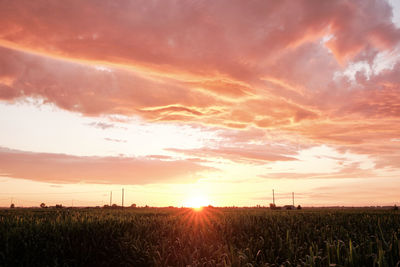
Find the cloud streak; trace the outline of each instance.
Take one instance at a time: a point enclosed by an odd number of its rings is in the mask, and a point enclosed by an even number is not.
[[[0,148],[0,172],[4,176],[43,182],[60,183],[64,184],[75,183],[116,184],[150,184],[174,182],[184,183],[188,183],[198,180],[200,172],[209,171],[215,171],[215,169],[200,165],[191,161],[181,160],[163,160],[163,157],[158,157],[154,156],[134,158],[135,157],[81,157],[62,154],[46,153],[36,153],[4,148]]]
[[[282,149],[273,148],[273,147],[265,145],[248,145],[245,147],[233,147],[221,146],[217,148],[184,149],[178,149],[170,148],[165,150],[177,153],[181,153],[189,156],[193,156],[207,158],[219,158],[228,159],[234,162],[250,163],[255,164],[264,164],[269,162],[280,161],[293,161],[298,160],[292,155],[286,155],[289,154],[294,154],[294,152]]]

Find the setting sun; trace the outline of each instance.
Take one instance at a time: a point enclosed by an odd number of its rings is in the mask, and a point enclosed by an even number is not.
[[[184,206],[192,208],[196,210],[200,210],[202,207],[207,206],[210,204],[208,198],[203,195],[198,195],[191,197],[185,202]]]

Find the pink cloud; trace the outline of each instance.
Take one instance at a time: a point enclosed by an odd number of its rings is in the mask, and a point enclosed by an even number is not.
[[[391,22],[392,10],[388,2],[368,0],[350,1],[334,1],[220,1],[216,2],[122,1],[77,1],[61,2],[35,1],[10,1],[0,5],[0,93],[0,99],[8,102],[19,101],[29,97],[40,98],[61,108],[91,116],[117,114],[130,116],[138,115],[149,121],[163,121],[198,124],[221,129],[231,129],[235,136],[230,140],[242,140],[252,138],[247,129],[270,130],[283,135],[291,141],[300,138],[303,145],[327,143],[341,149],[377,156],[377,145],[383,146],[383,141],[398,137],[400,72],[399,64],[378,74],[372,73],[368,79],[359,72],[355,81],[335,78],[335,73],[343,71],[351,61],[365,61],[371,65],[379,51],[392,50],[400,44],[400,30]],[[234,159],[269,160],[292,158],[284,154],[257,152],[260,148],[246,145],[246,149],[220,147],[218,153],[212,149],[190,152],[196,154],[220,156]],[[393,162],[395,151],[391,150],[384,155]]]
[[[314,41],[323,35],[330,34],[334,36],[327,44],[339,59],[346,58],[366,47],[388,48],[399,40],[399,32],[391,22],[392,10],[385,1],[372,1],[296,1],[262,2],[222,1],[217,3],[197,2],[178,3],[161,1],[152,2],[142,1],[127,2],[123,1],[106,2],[90,1],[85,2],[73,1],[66,3],[49,3],[45,1],[27,1],[9,2],[1,8],[0,24],[4,26],[0,38],[12,45],[70,58],[104,61],[116,63],[140,65],[162,71],[176,71],[204,75],[223,73],[235,78],[253,77],[259,70],[257,62],[263,62],[283,53],[285,49],[294,49],[305,43]]]
[[[57,183],[78,183],[82,182],[86,183],[125,184],[148,184],[172,182],[176,182],[187,183],[195,181],[199,178],[198,174],[203,171],[216,170],[211,168],[200,165],[192,161],[178,160],[170,160],[166,161],[161,157],[154,156],[137,158],[127,157],[81,157],[62,154],[42,153],[37,153],[0,148],[0,171],[3,176],[15,178],[27,179],[35,181]]]
[[[0,91],[0,98],[10,100],[20,97],[36,95],[63,108],[93,115],[103,113],[138,114],[156,120],[192,120],[238,128],[251,124],[261,127],[272,127],[320,117],[314,111],[325,108],[319,104],[315,106],[316,91],[333,91],[331,84],[334,72],[341,68],[335,60],[351,59],[362,54],[369,54],[371,61],[376,54],[368,52],[393,48],[399,41],[400,33],[391,22],[392,10],[386,2],[366,1],[307,1],[268,3],[260,1],[245,3],[240,1],[212,3],[201,3],[189,2],[185,4],[157,1],[152,3],[144,2],[88,2],[72,1],[68,3],[26,2],[9,2],[1,11],[0,45],[23,51],[42,53],[40,58],[3,50],[2,63],[5,67],[1,74],[3,82]],[[212,118],[202,119],[197,117],[213,111],[198,109],[216,106],[227,109],[240,99],[240,112],[218,112]],[[114,69],[112,74],[94,70],[80,64],[110,64],[132,68],[129,73]],[[324,45],[321,38],[328,35],[333,37]],[[256,98],[258,103],[245,100],[250,97]],[[42,56],[57,58],[57,60],[43,59]],[[326,46],[330,48],[335,57],[328,53]],[[263,107],[251,110],[254,104]],[[168,111],[173,114],[159,114]]]
[[[124,71],[118,69],[108,72],[98,70],[94,67],[76,63],[62,61],[35,55],[31,55],[7,49],[0,48],[0,61],[5,67],[1,69],[0,77],[13,77],[12,87],[0,83],[0,98],[10,101],[27,97],[41,97],[47,102],[54,103],[63,109],[80,112],[87,115],[112,114],[130,115],[139,113],[145,115],[144,108],[157,108],[171,105],[194,106],[206,109],[219,101],[200,92],[190,92],[184,87],[165,80],[155,80],[150,77],[145,78],[136,73]],[[183,108],[175,112],[182,111],[186,113],[189,108]],[[166,111],[161,108],[160,112]]]

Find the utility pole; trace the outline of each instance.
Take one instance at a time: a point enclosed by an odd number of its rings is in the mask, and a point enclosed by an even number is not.
[[[292,201],[293,205],[292,203],[293,207],[295,205],[294,202],[294,192],[292,192]]]
[[[273,203],[275,206],[275,200],[274,193],[274,189],[272,189],[273,199]]]
[[[112,205],[112,191],[110,191],[110,208]]]
[[[124,207],[124,188],[122,188],[122,207]]]

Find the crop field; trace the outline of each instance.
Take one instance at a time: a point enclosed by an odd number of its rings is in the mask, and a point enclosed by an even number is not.
[[[166,208],[139,208],[135,209],[6,209],[0,211],[0,266],[203,266],[400,266],[400,215],[399,211],[366,209],[347,209],[339,210],[307,209],[290,211],[248,208],[204,208],[200,211],[190,209]]]

